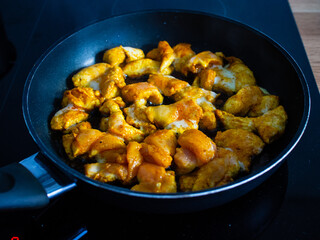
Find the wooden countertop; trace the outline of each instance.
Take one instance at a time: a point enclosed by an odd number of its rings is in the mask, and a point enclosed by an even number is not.
[[[307,55],[309,59],[310,64],[319,89],[320,89],[320,0],[288,0],[295,18]]]

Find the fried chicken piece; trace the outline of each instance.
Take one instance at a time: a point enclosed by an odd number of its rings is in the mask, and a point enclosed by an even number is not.
[[[194,129],[198,129],[199,125],[197,121],[193,120],[183,119],[181,120],[177,120],[167,125],[165,128],[166,129],[170,130],[177,134],[178,136],[182,134],[185,130]]]
[[[161,184],[160,193],[176,193],[177,191],[177,186],[175,178],[175,172],[173,171],[167,170],[165,175],[162,179]]]
[[[189,71],[191,71],[193,73],[199,73],[201,70],[214,65],[222,65],[223,63],[223,59],[210,51],[203,51],[194,56],[190,58],[187,64]]]
[[[82,122],[78,124],[77,124],[74,126],[67,129],[64,133],[65,133],[62,137],[62,143],[66,153],[71,161],[74,158],[71,146],[75,138],[79,133],[81,131],[85,129],[91,129],[91,124],[88,122]]]
[[[97,162],[102,163],[118,163],[123,165],[127,164],[127,149],[125,148],[117,148],[115,149],[106,150],[102,152],[101,152],[94,156],[94,158]]]
[[[75,87],[93,87],[91,86],[90,85],[91,81],[96,82],[100,82],[100,80],[99,78],[103,76],[110,67],[110,65],[106,63],[99,63],[92,65],[81,70],[72,77],[72,80]]]
[[[212,103],[214,102],[218,95],[215,92],[206,90],[204,89],[193,86],[188,86],[178,91],[175,95],[174,93],[173,98],[176,102],[177,101],[184,99],[199,99],[204,98],[208,101]]]
[[[175,55],[173,50],[167,41],[159,41],[158,46],[157,48],[153,49],[147,53],[147,58],[150,58],[154,60],[159,61],[161,62],[160,71],[161,73],[170,66],[173,62],[175,58]]]
[[[180,80],[174,77],[169,75],[155,74],[151,74],[149,77],[148,82],[153,85],[157,87],[164,96],[171,96],[182,89],[188,86],[189,86],[188,82]]]
[[[100,86],[102,92],[103,94],[103,82],[112,81],[114,81],[119,88],[124,88],[122,87],[126,86],[124,75],[124,74],[121,68],[117,66],[116,66],[109,68],[106,72],[106,73],[101,81]]]
[[[99,109],[100,112],[106,115],[108,115],[111,113],[109,112],[114,112],[119,111],[120,108],[124,108],[126,104],[125,103],[122,99],[121,97],[116,97],[105,101]]]
[[[216,146],[214,142],[207,136],[201,131],[200,131],[196,129],[191,129],[186,131],[178,137],[178,144],[183,148],[185,148],[194,153],[197,159],[198,166],[200,166],[208,162],[214,158],[216,150]]]
[[[155,145],[145,144],[147,143],[142,143],[141,153],[143,157],[144,161],[155,164],[162,167],[166,168],[170,166],[172,161],[172,157],[168,154],[161,148]]]
[[[254,123],[258,133],[265,143],[269,144],[280,137],[284,132],[286,124],[288,117],[283,107],[281,105],[276,108],[267,112],[261,116],[260,117],[254,118]]]
[[[209,107],[212,109],[208,110],[205,110],[203,111],[203,115],[201,119],[200,118],[199,126],[200,128],[208,130],[213,130],[217,128],[217,122],[216,117],[214,112],[216,108],[212,107],[213,108]]]
[[[119,137],[112,135],[109,133],[105,133],[95,129],[91,129],[90,123],[86,122],[87,124],[83,123],[79,124],[71,130],[69,134],[65,134],[63,137],[63,143],[65,150],[68,155],[70,159],[72,159],[79,155],[86,154],[90,157],[94,156],[97,161],[103,163],[108,162],[112,162],[123,163],[119,157],[117,156],[123,153],[123,148],[125,151],[126,147],[123,139]]]
[[[82,130],[86,129],[90,129],[92,128],[90,122],[86,121],[76,124],[69,128],[64,131],[63,130],[63,134],[68,134],[72,133],[76,135]]]
[[[124,148],[126,147],[125,143],[123,138],[116,136],[106,132],[104,132],[99,139],[98,139],[91,145],[89,153],[89,157],[92,157],[102,152],[109,150]]]
[[[52,119],[51,120],[50,125],[52,130],[64,130],[76,124],[87,120],[89,116],[90,115],[84,111],[86,110],[79,108],[77,108],[72,105],[67,105],[67,106],[60,110],[56,112]]]
[[[237,156],[233,151],[222,148],[217,148],[217,156],[211,161],[201,167],[195,172],[188,174],[184,175],[179,178],[180,188],[183,191],[197,191],[211,188],[223,185],[233,181],[233,178],[237,175],[240,170],[240,165],[238,161]]]
[[[65,107],[71,104],[72,105],[78,108],[81,108],[87,111],[92,110],[96,107],[100,106],[101,102],[100,96],[100,92],[91,88],[86,88],[78,87],[70,90],[66,90],[64,93],[62,101],[62,107]]]
[[[125,139],[126,142],[132,141],[136,141],[140,142],[142,141],[144,137],[144,133],[138,129],[137,129],[130,125],[126,122],[123,115],[121,111],[114,113],[110,115],[110,117],[101,119],[100,128],[103,131],[108,131],[113,134],[121,137]]]
[[[129,181],[136,177],[138,172],[139,168],[143,161],[143,158],[140,152],[140,150],[142,147],[143,146],[139,143],[134,141],[130,142],[129,142],[127,146],[127,156],[128,168],[128,172],[127,181]]]
[[[214,79],[213,80],[212,90],[214,91],[223,92],[227,94],[228,95],[233,95],[236,91],[236,84],[237,80],[236,78],[236,74],[230,70],[228,69],[228,65],[224,67],[220,66],[215,66],[211,69],[215,74],[216,75]],[[201,84],[211,84],[212,80],[211,78],[203,78],[205,79],[201,79],[204,83]],[[209,80],[209,83],[204,82]],[[200,87],[200,82],[199,85]]]
[[[71,145],[72,155],[74,157],[76,157],[84,154],[88,152],[93,144],[104,134],[102,132],[96,129],[82,129],[84,130],[80,130],[78,134],[75,136],[74,140]]]
[[[232,95],[243,87],[256,85],[255,79],[252,72],[240,59],[233,57],[225,57],[223,53],[218,52],[214,54],[220,58],[230,62],[226,66],[218,65],[214,65],[206,69],[201,70],[201,71],[195,79],[192,86],[196,86],[204,88],[208,90],[212,90],[225,93],[228,95]]]
[[[236,79],[235,90],[236,92],[243,88],[247,86],[252,86],[256,85],[256,81],[252,71],[243,63],[243,61],[238,58],[234,57],[226,57],[226,59],[229,63],[229,65],[227,68],[227,69],[235,74]]]
[[[142,147],[140,151],[145,161],[161,166],[166,168],[170,166],[172,161],[172,156],[174,155],[177,142],[176,138],[175,133],[169,130],[159,130],[157,131],[145,138],[144,142],[142,143]]]
[[[215,113],[217,117],[223,125],[225,129],[242,129],[250,131],[255,131],[256,129],[256,127],[254,123],[254,119],[253,118],[245,117],[237,117],[231,114],[221,110],[217,109],[215,112]]]
[[[105,82],[100,82],[100,87],[102,95],[104,99],[109,99],[114,98],[120,95],[121,91],[117,85],[116,85],[115,81],[103,81]]]
[[[141,59],[137,60],[127,63],[123,68],[123,72],[129,77],[133,78],[140,77],[144,75],[149,74],[161,73],[167,75],[171,74],[173,70],[173,66],[170,66],[160,71],[161,62],[146,58]]]
[[[257,155],[261,153],[265,145],[261,138],[253,133],[247,130],[239,129],[230,129],[223,132],[219,131],[218,132],[215,138],[215,142],[219,148],[220,147],[231,149],[237,156],[239,161],[242,163],[241,166],[244,170],[248,171],[251,161],[252,157]]]
[[[175,59],[173,63],[174,69],[179,72],[180,72],[186,76],[188,72],[188,62],[195,54],[195,53],[191,48],[191,44],[185,43],[180,43],[173,47],[173,48],[175,55]]]
[[[248,116],[251,117],[256,117],[260,116],[269,111],[274,109],[279,106],[279,97],[274,95],[266,95],[262,97],[261,101],[257,104],[251,107],[251,108],[248,113]]]
[[[79,87],[69,90],[65,91],[62,101],[62,105],[63,109],[59,110],[53,117],[50,122],[52,130],[64,130],[70,127],[75,124],[79,123],[88,119],[89,115],[86,111],[89,111],[100,105],[101,101],[100,96],[100,92],[96,91],[91,88],[86,88]]]
[[[137,176],[139,183],[131,188],[131,190],[136,191],[146,192],[159,193],[175,193],[177,190],[177,188],[175,180],[175,173],[172,171],[166,171],[165,168],[154,164],[148,163],[142,163],[142,164],[139,168]]]
[[[93,164],[88,164],[84,165],[84,172],[86,176],[90,178],[94,178],[96,174],[97,174],[104,169],[105,165],[105,163],[91,163]]]
[[[110,106],[109,107],[109,111],[110,115],[108,118],[102,118],[100,124],[100,129],[103,131],[107,131],[110,133],[123,138],[128,142],[129,141],[136,141],[140,142],[142,141],[144,137],[144,133],[138,129],[137,129],[130,125],[126,122],[122,110],[121,112],[120,107],[115,100],[110,99],[108,103],[106,105]]]
[[[121,68],[117,66],[113,66],[115,67],[110,67],[106,72],[100,79],[99,86],[99,90],[101,91],[101,95],[106,99],[110,99],[116,97],[120,95],[120,89],[124,87],[126,85],[124,76],[123,72]]]
[[[283,107],[281,105],[276,108],[267,112],[261,116],[256,118],[244,117],[237,117],[229,113],[220,110],[216,110],[215,113],[226,129],[242,129],[254,132],[257,132],[264,142],[269,144],[283,134],[287,120],[287,115]]]
[[[85,165],[85,174],[89,177],[99,181],[106,182],[111,182],[116,180],[120,180],[124,184],[130,183],[137,174],[139,168],[143,161],[142,155],[140,154],[140,150],[141,146],[138,142],[133,141],[128,144],[126,148],[120,148],[111,150],[107,150],[97,155],[101,158],[98,163],[88,164]]]
[[[145,135],[147,135],[151,134],[157,130],[157,129],[148,119],[146,113],[146,109],[147,109],[145,100],[143,98],[142,100],[138,100],[133,104],[123,110],[126,115],[126,119],[127,123],[135,127],[140,129]]]
[[[197,159],[194,153],[193,153],[189,150],[185,148],[177,148],[174,157],[174,162],[176,167],[175,170],[178,175],[181,175],[189,173],[193,171],[197,166]]]
[[[127,168],[128,173],[126,181],[129,182],[136,176],[140,165],[142,164],[143,160],[143,158],[140,152],[141,146],[141,144],[137,142],[133,141],[128,143],[128,145],[123,148],[119,148],[108,150],[106,150],[96,155],[95,158],[99,163],[117,163],[128,167]]]
[[[218,95],[214,92],[193,86],[189,86],[184,88],[178,92],[173,96],[174,100],[189,99],[194,99],[198,105],[202,108],[203,112],[203,114],[201,118],[199,123],[200,127],[204,129],[211,130],[215,129],[217,124],[216,119],[214,112],[216,108],[213,104]]]
[[[228,99],[225,103],[222,109],[227,112],[237,116],[245,116],[253,106],[259,104],[262,100],[263,94],[259,87],[255,86],[248,86],[241,89],[234,95],[229,98]]]
[[[148,58],[156,61],[161,62],[162,58],[160,54],[160,52],[158,48],[155,48],[151,50],[147,53],[146,58]]]
[[[154,145],[158,147],[163,149],[165,152],[171,156],[173,156],[175,153],[176,146],[177,144],[177,140],[175,134],[170,130],[162,129],[164,130],[159,130],[145,138],[144,141],[147,144]]]
[[[216,71],[215,71],[211,69],[202,69],[197,75],[192,85],[198,87],[211,91],[213,88],[215,81],[215,79],[217,75]]]
[[[125,61],[128,62],[144,58],[145,56],[143,50],[137,48],[129,47],[124,47],[120,45],[120,46],[112,48],[106,51],[105,52],[103,56],[103,61],[110,64],[112,66],[118,66]]]
[[[137,174],[139,168],[143,161],[142,155],[140,154],[141,144],[134,141],[132,141],[124,148],[113,149],[111,150],[107,150],[95,156],[99,164],[87,164],[85,167],[85,171],[87,176],[99,181],[108,182],[117,180],[121,180],[125,184],[130,183]]]
[[[126,57],[126,55],[122,46],[120,44],[120,46],[109,49],[104,52],[103,58],[103,62],[105,62],[111,65],[112,66],[117,66],[124,62]]]
[[[137,60],[142,59],[146,56],[145,55],[143,51],[143,50],[137,48],[129,47],[123,47],[123,49],[126,55],[126,61],[127,63],[130,62]]]
[[[167,41],[161,41],[158,43],[158,47],[160,55],[162,60],[161,62],[160,71],[161,73],[165,71],[171,65],[175,58],[174,52],[173,50]]]
[[[164,105],[147,107],[146,114],[150,122],[161,128],[171,129],[177,132],[182,133],[185,129],[194,128],[198,128],[198,123],[203,113],[201,107],[192,99],[185,99],[187,100],[182,100],[170,105]]]
[[[178,143],[181,147],[181,150],[176,149],[177,153],[174,156],[174,161],[176,166],[176,170],[178,174],[184,174],[192,171],[196,167],[201,166],[209,162],[215,157],[216,153],[216,144],[208,137],[202,132],[196,129],[190,129],[192,130],[187,130],[182,133],[178,139]]]
[[[84,171],[86,176],[95,180],[97,180],[103,182],[112,182],[118,180],[122,181],[123,185],[124,184],[128,183],[126,181],[128,175],[128,171],[127,166],[121,164],[115,163],[93,163],[89,164],[85,164],[84,167]]]
[[[147,82],[138,82],[140,83],[136,83],[130,84],[124,87],[121,92],[122,96],[126,102],[134,102],[138,100],[144,99],[149,101],[154,104],[161,104],[163,101],[163,97],[157,87]]]

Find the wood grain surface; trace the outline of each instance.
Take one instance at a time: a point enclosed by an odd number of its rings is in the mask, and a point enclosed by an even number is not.
[[[306,51],[319,89],[320,89],[320,0],[289,0],[290,5],[296,21]]]

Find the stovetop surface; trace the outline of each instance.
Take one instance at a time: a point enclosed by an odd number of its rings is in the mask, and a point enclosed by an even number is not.
[[[223,206],[196,213],[172,215],[160,215],[134,212],[113,206],[106,206],[98,200],[75,190],[53,202],[47,208],[35,211],[23,211],[1,214],[0,219],[0,239],[10,239],[15,237],[21,239],[97,239],[102,236],[123,239],[134,237],[145,239],[171,238],[180,239],[314,239],[320,238],[320,183],[318,176],[320,167],[319,156],[320,142],[318,137],[320,117],[319,93],[300,37],[287,1],[283,0],[258,1],[252,0],[233,0],[215,1],[209,0],[187,1],[150,1],[146,0],[90,1],[79,0],[31,1],[6,0],[0,2],[0,29],[1,43],[7,43],[6,47],[0,49],[8,59],[4,70],[0,67],[0,134],[1,138],[0,153],[1,165],[20,160],[38,151],[23,121],[21,102],[24,83],[29,71],[43,52],[59,39],[89,24],[113,15],[149,9],[182,9],[206,12],[224,16],[242,22],[267,34],[287,50],[300,66],[308,82],[311,94],[312,108],[308,126],[300,141],[286,161],[272,177],[256,189],[242,197]]]

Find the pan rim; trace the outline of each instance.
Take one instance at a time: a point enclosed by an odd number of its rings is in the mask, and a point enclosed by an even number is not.
[[[44,52],[36,62],[27,77],[24,87],[22,101],[23,116],[28,130],[33,139],[39,147],[42,153],[50,159],[57,166],[76,181],[81,180],[86,182],[93,186],[114,192],[131,196],[144,198],[167,199],[192,198],[199,197],[222,192],[244,185],[264,175],[272,169],[280,165],[292,151],[298,143],[307,127],[311,108],[311,98],[308,83],[301,69],[295,59],[276,41],[261,31],[253,27],[230,18],[214,14],[198,11],[171,9],[163,9],[159,10],[148,10],[131,12],[97,20],[82,27],[70,34],[68,34],[59,39]],[[304,94],[304,108],[301,120],[298,129],[284,150],[279,153],[278,156],[265,165],[259,172],[251,173],[228,184],[222,186],[204,190],[192,192],[164,193],[149,193],[133,191],[129,189],[99,182],[89,178],[66,164],[58,155],[51,152],[39,137],[31,120],[29,108],[29,93],[35,73],[41,64],[52,51],[79,32],[87,28],[108,20],[137,15],[146,14],[149,13],[180,13],[206,16],[222,20],[239,26],[258,35],[266,40],[281,52],[293,67],[298,75]]]

